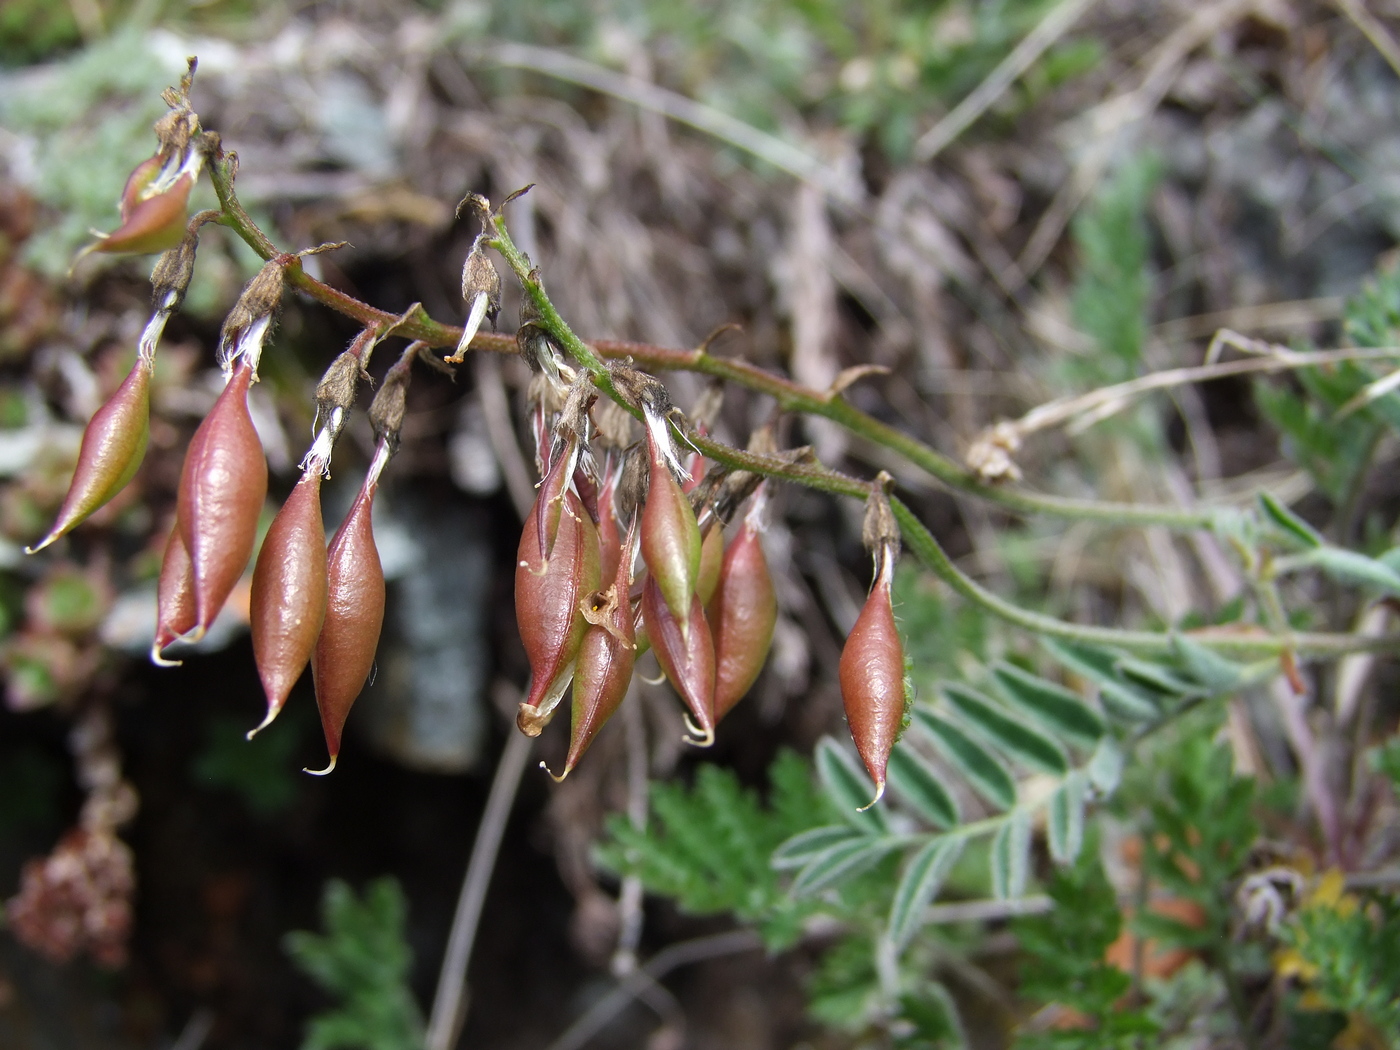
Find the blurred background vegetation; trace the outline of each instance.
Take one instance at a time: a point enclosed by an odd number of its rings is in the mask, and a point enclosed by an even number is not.
[[[104,969],[83,948],[44,953],[0,931],[0,1044],[21,1048],[420,1048],[457,891],[526,666],[513,624],[510,577],[530,456],[517,453],[526,371],[518,361],[475,361],[464,382],[419,381],[376,527],[391,597],[376,681],[357,705],[335,775],[303,777],[324,762],[307,682],[274,728],[247,743],[262,700],[238,609],[176,670],[147,666],[155,581],[185,443],[219,388],[212,350],[221,318],[258,261],[235,237],[208,232],[188,302],[169,328],[155,380],[151,456],[131,488],[50,556],[23,557],[63,497],[83,423],[124,375],[148,312],[148,259],[73,259],[93,229],[112,229],[125,174],[151,152],[160,91],[198,54],[194,107],[239,155],[241,199],[284,248],[346,239],[351,246],[311,261],[320,277],[383,308],[458,317],[460,264],[476,231],[451,212],[462,195],[537,187],[512,208],[512,235],[540,263],[561,311],[581,335],[689,347],[731,322],[715,347],[824,389],[848,366],[886,366],[845,393],[859,407],[957,457],[991,424],[1054,398],[1201,361],[1214,332],[1299,349],[1400,344],[1400,284],[1389,257],[1400,229],[1400,6],[1388,0],[545,0],[541,2],[9,0],[0,19],[0,895],[16,895],[25,863],[50,853],[77,819],[98,764],[115,761],[141,802],[125,829],[136,885],[124,965]],[[1151,723],[1107,719],[1114,748],[1051,740],[1097,807],[1087,830],[1036,824],[1028,866],[987,877],[1016,844],[1000,834],[947,861],[909,846],[930,828],[996,815],[997,773],[975,780],[913,730],[903,794],[865,822],[848,820],[836,658],[869,582],[857,506],[782,489],[766,544],[779,588],[780,619],[770,667],[704,756],[682,749],[679,711],[665,686],[642,688],[564,785],[527,770],[496,870],[471,967],[463,1047],[1394,1047],[1400,1016],[1395,666],[1368,656],[1308,669],[1306,699],[1185,645],[1159,664],[1040,648],[907,562],[899,572],[899,613],[920,703],[953,703],[947,685],[1032,681],[1164,715]],[[1373,362],[1175,388],[1092,427],[1037,433],[1016,456],[1029,486],[1066,495],[1237,509],[1243,522],[1261,488],[1276,495],[1273,548],[1296,629],[1385,631],[1400,587],[1395,395],[1352,404],[1386,369]],[[1182,630],[1252,621],[1264,606],[1254,534],[1124,528],[1003,513],[834,428],[793,420],[782,436],[863,477],[885,468],[964,571],[1024,606],[1082,622]],[[354,328],[312,304],[289,301],[252,405],[280,497],[307,440],[313,382]],[[891,953],[886,937],[895,892],[917,863],[948,906]],[[325,496],[328,526],[347,506],[373,442],[362,418],[352,424]],[[984,751],[1021,800],[1063,790],[993,738]],[[713,428],[736,443],[771,415],[771,402],[731,390]],[[686,409],[706,390],[696,376],[666,379]],[[798,834],[846,853],[779,851]],[[536,748],[553,767],[565,745],[553,731]],[[925,767],[956,788],[919,789]],[[627,977],[649,959],[657,980]]]

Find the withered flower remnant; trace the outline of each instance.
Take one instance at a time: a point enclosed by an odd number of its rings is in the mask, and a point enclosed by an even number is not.
[[[455,351],[447,360],[452,363],[461,363],[483,320],[489,319],[494,331],[500,308],[501,281],[499,275],[483,249],[491,214],[490,202],[478,194],[471,194],[461,202],[458,210],[469,203],[479,212],[484,230],[475,239],[464,263],[461,290],[463,299],[468,305],[468,315]]]
[[[869,596],[848,636],[839,661],[839,678],[845,711],[857,749],[877,789],[871,806],[884,795],[888,757],[903,727],[906,698],[903,648],[893,613],[892,590],[894,567],[899,555],[899,532],[889,505],[887,489],[893,480],[883,470],[872,485],[863,530],[864,542],[874,557],[874,580]]]

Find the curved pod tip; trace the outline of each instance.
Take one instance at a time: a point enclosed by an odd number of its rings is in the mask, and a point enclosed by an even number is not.
[[[877,789],[874,798],[864,806],[858,807],[857,812],[866,812],[872,808],[881,801],[886,789],[886,781],[882,776],[876,786]]]
[[[314,776],[327,776],[335,770],[338,759],[338,755],[332,753],[329,757],[329,764],[324,768],[319,770],[315,770],[308,767],[303,767],[302,772]]]

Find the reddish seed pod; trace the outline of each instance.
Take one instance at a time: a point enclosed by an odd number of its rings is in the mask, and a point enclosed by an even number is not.
[[[902,728],[905,703],[903,648],[892,610],[892,584],[894,556],[881,557],[877,579],[855,624],[848,636],[839,661],[839,678],[845,711],[856,747],[877,789],[873,803],[881,798],[885,789],[888,756]]]
[[[253,652],[268,704],[266,718],[249,736],[267,726],[276,717],[312,655],[325,619],[328,600],[328,563],[320,505],[321,472],[318,465],[304,473],[269,528],[254,568],[250,598],[250,621]]]
[[[328,598],[324,622],[311,659],[316,697],[330,761],[324,773],[335,769],[343,728],[350,709],[370,676],[383,623],[385,604],[385,581],[372,530],[372,508],[378,480],[367,479],[350,511],[332,539],[327,554]]]
[[[36,553],[67,533],[115,496],[134,476],[144,458],[149,436],[149,392],[151,369],[148,363],[138,358],[130,373],[110,399],[93,415],[85,430],[72,482],[52,528],[44,538],[27,552]]]
[[[715,652],[710,630],[698,597],[692,594],[687,622],[677,621],[666,603],[654,578],[648,577],[642,590],[642,609],[649,638],[663,672],[677,690],[693,717],[688,726],[695,739],[689,741],[698,746],[710,746],[714,740],[715,710],[714,704],[716,675]]]
[[[189,554],[181,534],[181,528],[177,520],[167,541],[157,586],[157,603],[158,613],[156,633],[151,652],[151,662],[163,666],[178,666],[180,662],[165,659],[162,654],[165,648],[194,628],[196,621],[192,569]]]
[[[164,191],[152,192],[152,188],[164,166],[160,157],[153,157],[137,167],[127,181],[120,202],[121,225],[94,245],[92,250],[108,253],[151,253],[164,251],[179,244],[185,232],[189,200],[195,179],[191,173],[180,174]]]
[[[196,614],[193,640],[197,640],[211,625],[246,566],[256,539],[257,522],[266,496],[267,468],[263,450],[248,412],[247,397],[254,367],[246,360],[238,364],[222,394],[196,432],[188,448],[179,485],[177,519],[191,561]]]
[[[573,683],[570,746],[560,781],[576,766],[596,735],[621,704],[630,685],[637,655],[632,611],[628,594],[631,581],[630,564],[634,550],[632,533],[617,560],[613,581],[608,591],[585,598],[584,615],[590,624],[584,636]]]
[[[649,573],[676,622],[688,631],[689,612],[699,579],[702,542],[694,511],[666,463],[653,432],[648,429],[649,483],[641,520],[641,552]]]
[[[597,520],[600,551],[600,573],[604,582],[616,578],[619,562],[622,555],[622,537],[619,525],[616,501],[616,492],[619,475],[614,458],[608,458],[598,490],[597,499],[598,516]]]
[[[534,737],[542,731],[571,681],[588,623],[580,611],[580,601],[600,588],[599,546],[596,527],[573,491],[564,492],[555,511],[548,505],[549,486],[547,478],[525,527],[518,552],[515,594],[518,626],[531,668],[531,681],[527,696],[520,706],[516,722],[523,733]],[[553,544],[546,548],[540,541],[550,517],[555,519]]]
[[[761,671],[771,647],[777,616],[777,599],[760,539],[759,529],[752,513],[743,523],[736,538],[725,553],[717,590],[708,611],[714,640],[716,664],[715,719],[718,723],[749,690]]]

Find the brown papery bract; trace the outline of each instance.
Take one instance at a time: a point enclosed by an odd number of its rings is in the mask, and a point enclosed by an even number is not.
[[[893,555],[880,556],[877,579],[857,620],[848,636],[839,661],[839,678],[845,712],[856,747],[877,789],[875,802],[884,794],[888,756],[902,728],[905,700],[903,648],[892,610]]]
[[[642,610],[649,639],[663,672],[677,690],[693,718],[687,722],[695,739],[688,741],[699,746],[710,746],[714,742],[716,669],[713,639],[698,596],[692,595],[687,622],[679,622],[671,612],[654,578],[649,576],[642,589]]]
[[[253,650],[268,706],[265,719],[249,736],[267,726],[278,714],[313,653],[326,616],[328,599],[327,556],[320,504],[321,473],[319,465],[304,473],[267,531],[254,571],[250,599],[250,619]]]
[[[247,397],[254,366],[244,360],[237,365],[222,394],[196,432],[188,448],[180,482],[177,514],[182,537],[191,560],[196,613],[193,641],[211,625],[246,566],[255,543],[258,519],[267,493],[267,469],[265,455],[248,411]]]
[[[777,616],[777,599],[756,523],[746,518],[734,540],[724,553],[723,564],[708,616],[713,634],[716,658],[715,719],[718,723],[749,690],[761,671],[771,647]]]
[[[324,622],[311,659],[316,697],[330,761],[324,772],[330,772],[337,762],[343,728],[350,709],[370,676],[383,623],[385,604],[385,581],[372,530],[373,499],[378,485],[367,481],[330,543],[327,554],[328,598]]]

